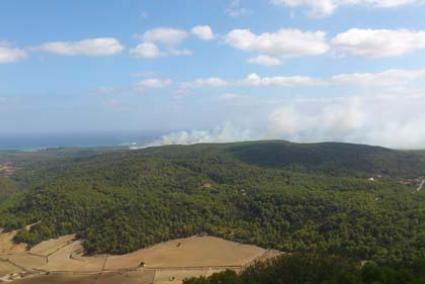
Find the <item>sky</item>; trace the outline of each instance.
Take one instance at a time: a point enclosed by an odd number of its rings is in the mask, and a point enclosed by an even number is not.
[[[425,0],[112,0],[37,0],[0,0],[0,134],[15,133],[83,133],[125,131],[139,132],[158,131],[166,134],[153,143],[160,144],[237,141],[241,140],[282,139],[300,142],[338,141],[371,144],[397,148],[425,148],[425,19]]]

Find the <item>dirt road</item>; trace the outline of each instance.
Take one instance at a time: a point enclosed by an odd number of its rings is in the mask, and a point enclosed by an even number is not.
[[[425,185],[425,178],[423,179],[422,180],[418,187],[416,191],[419,192],[422,190]]]

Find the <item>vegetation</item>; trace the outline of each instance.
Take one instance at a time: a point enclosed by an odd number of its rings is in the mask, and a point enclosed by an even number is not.
[[[10,198],[16,194],[18,193],[18,188],[17,184],[7,177],[1,176],[0,177],[0,206],[3,202],[4,203]]]
[[[227,271],[214,274],[209,277],[192,278],[184,281],[183,284],[304,284],[308,283],[327,284],[416,284],[425,283],[425,263],[423,260],[410,263],[377,264],[373,262],[369,262],[362,266],[356,262],[332,256],[320,255],[291,255],[277,258],[265,263],[256,263],[244,271],[239,275],[232,271]]]
[[[123,254],[164,240],[204,233],[228,239],[291,252],[325,253],[363,260],[370,259],[379,263],[407,261],[425,258],[425,193],[416,191],[415,185],[402,185],[400,179],[420,177],[425,171],[425,153],[397,151],[381,148],[347,144],[295,144],[279,141],[213,145],[175,146],[152,148],[136,151],[91,151],[81,154],[55,154],[55,150],[40,158],[34,165],[23,157],[18,161],[25,168],[15,174],[14,180],[29,189],[0,206],[0,226],[9,229],[20,229],[29,224],[36,224],[28,231],[22,229],[15,240],[33,245],[43,240],[74,232],[85,239],[84,245],[88,253],[104,253]],[[375,181],[368,180],[373,176]]]

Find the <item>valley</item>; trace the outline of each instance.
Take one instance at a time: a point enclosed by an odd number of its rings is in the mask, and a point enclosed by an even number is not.
[[[258,261],[266,261],[279,255],[316,254],[340,257],[355,264],[369,261],[379,263],[411,263],[425,257],[423,244],[425,233],[423,223],[425,219],[423,181],[425,169],[425,154],[421,151],[401,151],[362,145],[337,143],[299,144],[282,141],[259,141],[241,143],[156,147],[138,150],[114,149],[52,149],[31,153],[0,153],[0,159],[17,169],[14,173],[0,178],[0,276],[2,282],[26,283],[182,283],[183,279],[198,276],[206,276],[229,269],[240,273]]]

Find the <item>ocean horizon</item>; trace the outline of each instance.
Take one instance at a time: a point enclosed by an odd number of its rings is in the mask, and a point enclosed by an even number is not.
[[[116,147],[120,146],[124,147],[137,146],[143,145],[161,136],[161,133],[157,132],[95,132],[91,133],[42,133],[8,134],[0,134],[0,151],[34,151],[52,148],[93,147]]]

